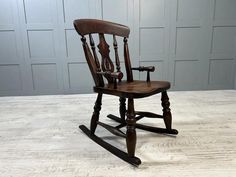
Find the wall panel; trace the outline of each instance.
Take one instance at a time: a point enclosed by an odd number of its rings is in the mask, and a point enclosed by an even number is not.
[[[165,49],[165,43],[164,28],[152,28],[148,29],[144,28],[146,29],[140,29],[140,56],[142,61],[149,60],[154,60],[164,55]]]
[[[2,0],[0,8],[0,95],[17,95],[28,94],[24,90],[28,88],[27,81],[26,76],[25,78],[27,68],[25,64],[24,58],[21,38],[21,34],[18,11],[17,2],[16,0]]]
[[[234,65],[235,67],[234,60],[232,59],[212,59],[210,60],[209,77],[209,84],[216,87],[221,88],[225,88],[225,87],[233,85],[234,79],[232,76],[234,76]]]
[[[172,86],[176,88],[174,89],[181,90],[189,90],[189,88],[196,90],[198,89],[202,89],[202,79],[200,74],[199,73],[200,62],[197,60],[177,60],[175,61],[174,70],[174,80]]]
[[[53,1],[49,0],[33,0],[35,1],[29,0],[24,0],[25,19],[25,20],[27,24],[38,23],[53,23],[53,12],[52,10],[54,7]]]
[[[17,44],[15,31],[13,30],[3,30],[1,31],[0,32],[0,41],[2,41],[2,45],[0,45],[0,61],[3,62],[8,62],[13,61],[18,59],[17,48]]]
[[[92,92],[92,86],[94,85],[92,77],[89,74],[87,80],[88,81],[83,80],[82,78],[78,79],[78,76],[84,76],[84,73],[89,73],[87,63],[68,63],[69,82],[69,87],[72,89],[76,89],[88,92]]]
[[[193,90],[206,89],[207,80],[208,72],[208,60],[210,48],[210,44],[209,42],[211,39],[210,19],[212,14],[211,8],[214,4],[209,1],[201,0],[198,1],[194,0],[178,0],[171,4],[171,18],[170,42],[169,69],[169,80],[174,83],[172,89],[177,90]]]
[[[58,82],[57,69],[56,64],[52,64],[48,63],[46,64],[32,64],[31,67],[32,71],[33,83],[34,90],[49,90],[49,91],[53,89],[54,90],[58,89]]]
[[[128,0],[103,0],[102,7],[102,13],[103,19],[110,21],[115,21],[115,22],[124,24],[128,25],[128,8],[129,8],[128,4]],[[111,8],[114,7],[116,8]]]
[[[173,90],[225,89],[231,89],[236,87],[236,22],[235,18],[236,0],[230,0],[115,0],[2,0],[0,8],[0,95],[23,95],[46,94],[83,93],[92,93],[93,81],[85,60],[80,39],[73,26],[73,20],[80,18],[94,18],[107,20],[128,25],[131,31],[129,42],[131,61],[133,66],[143,65],[148,66],[152,65],[156,66],[156,72],[151,73],[151,79],[166,80],[171,82]],[[118,48],[123,72],[124,71],[122,38],[118,38]],[[110,55],[114,62],[114,51],[112,45],[112,36],[106,36],[107,42],[111,44]],[[146,73],[133,72],[135,79],[146,79]],[[98,37],[94,36],[96,46],[98,43]]]
[[[162,0],[148,0],[150,1],[139,0],[139,13],[137,13],[139,24],[138,22],[139,28],[138,36],[137,40],[139,41],[139,46],[137,46],[139,54],[139,65],[153,64],[158,67],[158,72],[152,73],[152,79],[158,78],[164,80],[168,78],[168,59],[169,37],[169,31],[170,27],[169,22],[169,16],[170,18],[169,10],[170,2]],[[144,78],[143,73],[140,73],[140,78],[142,79]]]
[[[139,14],[140,24],[141,27],[164,26],[165,17],[166,13],[165,14],[165,9],[166,3],[165,5],[165,0],[151,0],[145,1],[147,0],[140,0],[140,10]],[[163,25],[160,25],[161,24]]]
[[[29,47],[29,54],[30,58],[55,58],[56,54],[55,53],[55,46],[54,41],[53,30],[27,30],[27,35]]]
[[[22,82],[21,77],[20,68],[18,64],[8,64],[2,65],[1,63],[0,68],[0,91],[14,91],[21,90],[22,88]],[[6,78],[7,75],[7,80]]]
[[[43,94],[60,93],[64,93],[62,64],[61,59],[60,52],[60,46],[58,22],[57,11],[57,0],[33,0],[21,0],[23,1],[18,0],[18,4],[20,13],[20,19],[24,51],[26,67],[29,69],[27,71],[29,90],[31,90],[31,94]]]
[[[213,9],[214,13],[212,25],[212,29],[211,50],[209,60],[209,62],[208,89],[229,89],[234,88],[234,84],[236,67],[236,61],[235,63],[236,55],[236,22],[235,17],[236,13],[235,10],[236,6],[236,2],[231,0],[222,1],[214,0],[215,5]]]

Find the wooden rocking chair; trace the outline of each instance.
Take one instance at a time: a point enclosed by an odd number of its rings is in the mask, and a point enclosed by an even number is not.
[[[170,83],[165,81],[150,81],[150,73],[155,70],[154,66],[150,66],[146,67],[142,66],[134,68],[131,67],[127,38],[129,37],[130,29],[126,26],[106,21],[91,19],[79,19],[74,21],[74,26],[79,35],[81,35],[81,39],[84,52],[88,65],[95,83],[94,92],[98,93],[93,112],[90,125],[90,130],[83,125],[78,126],[84,133],[95,142],[112,153],[130,164],[137,166],[142,163],[138,157],[135,157],[136,135],[136,128],[156,133],[172,134],[175,135],[179,132],[171,127],[172,122],[172,118],[169,106],[170,106],[167,90],[170,88]],[[102,101],[102,94],[107,94],[117,96],[119,97],[120,106],[119,107],[120,117],[110,114],[107,117],[119,123],[119,125],[115,127],[106,124],[99,121],[99,113],[101,109]],[[161,98],[163,110],[163,114],[161,115],[149,112],[134,111],[134,99],[147,97],[158,93],[162,94]],[[126,139],[127,153],[109,144],[94,134],[97,126],[98,125],[102,126],[113,134],[122,137]],[[155,118],[164,118],[165,128],[152,127],[136,123],[136,122],[144,117]],[[122,80],[123,76],[120,67],[120,62],[118,52],[117,37],[122,37],[124,44],[124,58],[127,80]],[[115,58],[116,72],[113,63],[109,55],[110,52],[109,47],[105,39],[105,34],[112,36],[115,55]],[[147,71],[147,77],[146,81],[133,80],[132,70],[143,71]],[[97,46],[101,55],[101,61],[99,61],[96,51],[94,40],[92,36],[93,34],[97,34],[99,39],[99,43]],[[122,132],[120,129],[125,126],[127,127],[126,133]],[[91,49],[91,51],[85,37],[88,36]],[[128,99],[128,107],[126,110],[126,99]],[[104,77],[107,81],[107,84],[104,80]]]

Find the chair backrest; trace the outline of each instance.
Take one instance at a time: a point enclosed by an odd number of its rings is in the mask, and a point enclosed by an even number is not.
[[[127,79],[127,81],[133,81],[133,77],[132,73],[128,47],[127,38],[129,37],[130,29],[126,26],[106,21],[94,19],[79,19],[74,21],[74,26],[79,35],[81,35],[81,39],[84,51],[85,57],[89,66],[92,75],[96,86],[104,86],[103,76],[97,73],[99,72],[121,72],[120,62],[119,58],[117,41],[116,36],[123,38],[124,46],[124,57]],[[112,35],[113,39],[113,44],[115,56],[116,71],[115,70],[114,65],[110,57],[110,50],[108,45],[105,39],[105,34]],[[95,42],[94,44],[93,34],[97,34],[99,39],[99,43],[97,46],[101,55],[101,60],[99,60],[96,51]],[[114,81],[109,76],[105,75],[106,80],[107,79],[108,83],[112,83]],[[89,38],[90,48],[86,41],[86,35]],[[90,49],[91,46],[91,51]]]

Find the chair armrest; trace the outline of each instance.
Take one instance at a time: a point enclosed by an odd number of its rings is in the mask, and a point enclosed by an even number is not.
[[[150,72],[154,72],[155,71],[155,67],[154,66],[150,66],[144,67],[145,66],[141,66],[132,68],[130,69],[134,70],[138,70],[140,72],[147,71],[147,77],[146,81],[149,82],[150,82]]]
[[[123,73],[121,72],[113,72],[108,71],[104,72],[97,72],[97,74],[98,74],[110,77],[121,80],[123,77]]]
[[[145,66],[141,66],[137,67],[131,68],[133,70],[137,70],[141,72],[145,71],[154,72],[155,71],[155,67],[154,66],[150,66],[144,67]]]
[[[107,77],[111,77],[113,80],[114,85],[114,89],[118,88],[117,87],[117,79],[120,81],[123,77],[123,73],[121,72],[113,72],[107,71],[105,72],[97,72],[97,74],[103,75]]]

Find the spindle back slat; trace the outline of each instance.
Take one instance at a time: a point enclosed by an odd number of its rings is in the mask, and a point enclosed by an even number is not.
[[[120,62],[118,52],[118,47],[116,37],[117,36],[113,35],[113,43],[115,54],[115,59],[117,72],[120,72]]]
[[[97,67],[97,72],[101,72],[101,68],[99,60],[97,55],[96,50],[95,44],[93,39],[92,34],[89,34],[90,43],[93,54],[94,59]],[[98,77],[99,83],[101,83],[101,85],[104,85],[103,77],[101,75],[99,76]]]
[[[127,77],[127,81],[132,82],[133,80],[133,74],[132,72],[130,59],[128,46],[127,39],[128,38],[124,37],[124,56],[126,71]]]

